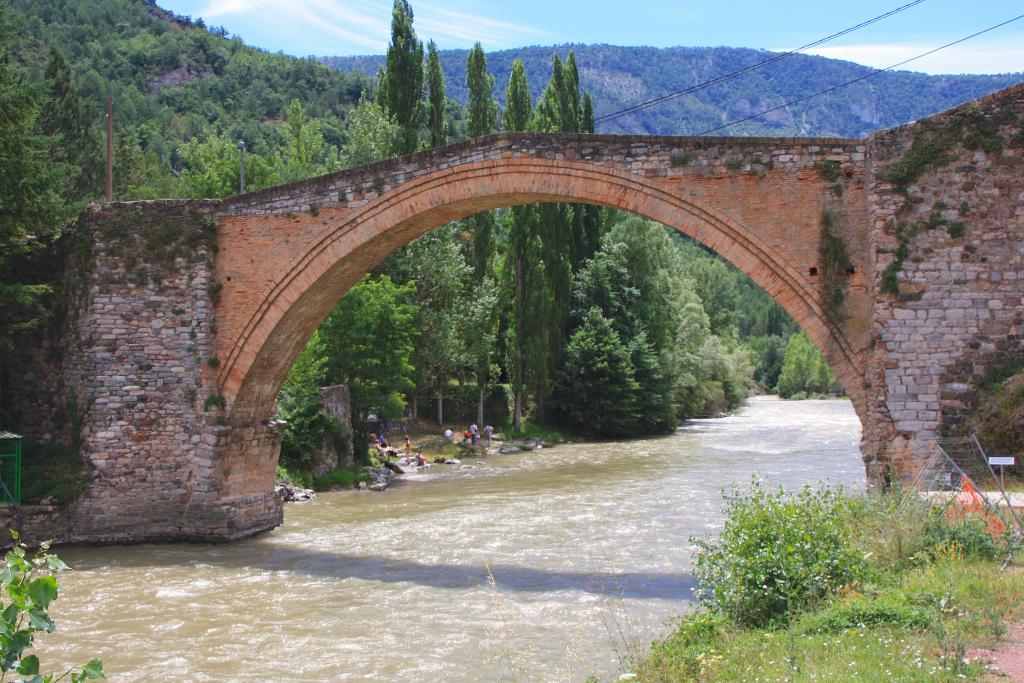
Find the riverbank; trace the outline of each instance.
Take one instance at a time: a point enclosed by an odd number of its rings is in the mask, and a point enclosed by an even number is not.
[[[806,604],[788,607],[785,614],[769,620],[748,619],[751,613],[731,614],[729,599],[716,589],[737,588],[722,577],[705,573],[701,608],[678,621],[674,632],[658,640],[630,663],[628,677],[641,681],[859,680],[954,681],[1014,673],[994,668],[1019,646],[999,641],[1024,621],[1024,568],[1005,561],[1021,549],[1019,540],[989,535],[983,520],[953,519],[917,500],[902,504],[855,499],[840,520],[839,532],[850,548],[860,549],[863,559],[858,574],[832,592]],[[758,564],[757,529],[746,528],[748,562],[738,574]],[[760,566],[762,584],[786,580],[770,570],[785,568]],[[773,527],[763,538],[786,539],[786,531]],[[767,585],[753,588],[769,593]]]

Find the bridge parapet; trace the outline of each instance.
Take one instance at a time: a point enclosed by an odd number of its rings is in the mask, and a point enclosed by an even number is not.
[[[529,158],[557,161],[581,161],[651,178],[708,177],[742,174],[762,175],[771,170],[793,172],[818,169],[825,162],[862,165],[866,159],[867,141],[842,138],[811,138],[626,136],[502,132],[315,178],[248,193],[224,201],[222,212],[232,216],[300,213],[311,208],[358,208],[397,187],[428,174],[477,162]]]

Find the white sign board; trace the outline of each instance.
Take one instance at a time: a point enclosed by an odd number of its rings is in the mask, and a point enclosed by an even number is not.
[[[1006,457],[989,457],[989,462],[990,466],[1011,466],[1011,467],[1015,465],[1015,457],[1011,456]]]

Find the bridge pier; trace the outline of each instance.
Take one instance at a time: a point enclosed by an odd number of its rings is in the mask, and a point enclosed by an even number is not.
[[[60,250],[64,261],[55,317],[62,327],[50,346],[29,347],[11,368],[19,394],[21,426],[28,440],[61,443],[78,451],[86,462],[91,482],[81,498],[69,506],[45,505],[28,510],[26,529],[31,540],[52,539],[60,543],[124,543],[158,541],[228,541],[270,529],[282,522],[282,503],[274,494],[274,475],[281,435],[281,426],[261,420],[229,425],[215,375],[216,288],[213,276],[216,228],[210,202],[144,202],[102,208],[90,207]]]

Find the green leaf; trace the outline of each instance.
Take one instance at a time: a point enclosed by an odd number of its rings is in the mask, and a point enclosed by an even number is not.
[[[29,585],[28,592],[29,596],[32,600],[34,606],[45,610],[52,600],[56,599],[58,592],[58,588],[56,580],[53,576],[44,576],[34,581]]]
[[[37,655],[30,655],[23,658],[16,669],[17,673],[25,675],[34,675],[39,674],[39,661]]]
[[[51,569],[58,571],[67,570],[68,566],[58,557],[54,555],[47,555],[47,562]]]
[[[53,632],[55,629],[55,624],[46,613],[44,610],[32,609],[28,611],[30,625],[33,629],[40,630],[47,632]]]
[[[105,677],[102,666],[102,662],[98,659],[91,659],[83,668],[83,675],[88,679],[105,679]]]

